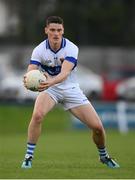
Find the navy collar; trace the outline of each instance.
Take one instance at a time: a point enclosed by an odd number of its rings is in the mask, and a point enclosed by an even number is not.
[[[50,40],[46,39],[46,49],[50,49],[52,52],[56,54],[56,53],[66,46],[66,39],[64,38],[62,38],[62,40],[60,48],[56,51],[54,51],[50,46],[49,41]]]

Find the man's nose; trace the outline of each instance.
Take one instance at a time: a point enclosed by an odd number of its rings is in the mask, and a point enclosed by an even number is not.
[[[60,33],[57,31],[55,31],[55,35],[58,35]]]

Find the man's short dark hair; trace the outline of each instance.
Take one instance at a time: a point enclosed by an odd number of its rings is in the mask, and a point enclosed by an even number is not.
[[[46,20],[46,26],[50,24],[51,23],[56,23],[64,25],[63,19],[61,17],[57,16],[49,16]]]

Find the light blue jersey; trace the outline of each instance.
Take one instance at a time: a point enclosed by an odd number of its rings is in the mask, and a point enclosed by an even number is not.
[[[77,79],[75,74],[77,64],[78,54],[78,47],[73,43],[67,39],[63,38],[62,39],[61,45],[60,49],[55,52],[55,51],[51,49],[48,39],[47,39],[42,42],[34,49],[31,57],[30,64],[34,64],[40,66],[40,67],[42,70],[47,72],[50,76],[54,76],[58,75],[61,71],[61,67],[63,60],[66,60],[74,64],[74,66],[70,74],[67,78],[67,79],[60,83],[55,85],[56,86],[62,89],[65,89],[70,88],[76,86],[78,86]]]

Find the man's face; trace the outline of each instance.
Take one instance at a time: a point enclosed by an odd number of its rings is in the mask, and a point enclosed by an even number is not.
[[[49,42],[56,44],[57,43],[61,43],[62,38],[64,31],[63,25],[61,24],[55,23],[51,23],[45,28],[45,32],[48,36]]]

